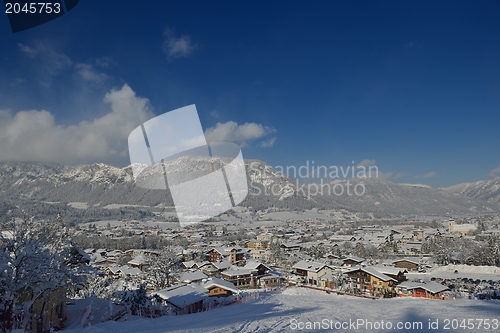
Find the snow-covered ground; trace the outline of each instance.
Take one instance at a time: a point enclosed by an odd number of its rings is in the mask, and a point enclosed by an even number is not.
[[[90,327],[69,329],[65,331],[69,333],[142,332],[148,333],[161,332],[290,332],[298,331],[311,332],[341,331],[346,332],[412,332],[485,332],[500,331],[500,301],[458,300],[445,301],[410,298],[382,299],[375,300],[329,294],[319,291],[300,288],[291,288],[283,292],[261,293],[258,299],[244,303],[240,303],[195,314],[179,316],[168,316],[152,319],[129,317],[127,321],[117,322],[112,321],[96,324]],[[454,330],[454,325],[459,325],[463,319],[474,319],[465,325],[474,324],[474,328],[467,329],[459,328]],[[485,330],[485,325],[479,329],[477,319],[488,319],[491,328]],[[437,329],[429,329],[429,323],[438,324]],[[413,327],[409,329],[397,329],[398,322],[402,326]],[[313,325],[317,321],[316,328],[308,329],[306,325]],[[448,329],[445,329],[446,320],[449,320]],[[299,330],[302,324],[305,329]],[[390,324],[393,329],[387,329]]]
[[[409,280],[417,279],[421,279],[428,282],[432,277],[446,279],[469,278],[467,279],[491,280],[496,281],[500,280],[500,268],[495,266],[483,266],[461,265],[455,265],[451,264],[449,265],[437,267],[425,273],[420,273],[410,272],[406,275]],[[456,270],[459,273],[455,273]]]

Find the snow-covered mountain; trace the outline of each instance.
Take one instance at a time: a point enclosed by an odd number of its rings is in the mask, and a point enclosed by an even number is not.
[[[489,182],[490,186],[476,187],[460,185],[446,189],[437,189],[426,186],[418,186],[399,184],[376,178],[350,180],[351,194],[347,193],[348,180],[338,180],[333,183],[324,184],[322,189],[311,184],[299,184],[293,179],[283,175],[262,161],[245,160],[249,190],[249,195],[241,204],[259,209],[267,208],[272,206],[291,209],[307,209],[315,207],[325,209],[341,208],[362,212],[375,212],[383,215],[422,214],[452,214],[500,210],[498,180]],[[98,164],[75,166],[62,166],[54,164],[15,162],[0,163],[0,202],[16,205],[38,204],[38,208],[44,203],[56,203],[65,207],[69,203],[76,202],[85,203],[88,209],[79,211],[79,215],[93,214],[96,218],[103,214],[109,214],[110,209],[104,207],[111,204],[135,206],[141,206],[143,211],[150,211],[156,208],[174,205],[168,191],[144,189],[135,185],[131,166],[119,168],[103,164]],[[226,162],[222,159],[212,158],[196,161],[192,159],[186,160],[177,160],[168,164],[168,168],[173,172],[186,173],[184,172],[205,173],[220,167]],[[358,194],[363,188],[363,195],[353,195],[353,189],[357,184]],[[345,192],[338,196],[342,187]]]
[[[500,177],[497,177],[490,180],[478,181],[476,182],[464,183],[445,188],[445,190],[451,193],[457,194],[468,198],[475,199],[479,199],[495,204],[500,204]]]

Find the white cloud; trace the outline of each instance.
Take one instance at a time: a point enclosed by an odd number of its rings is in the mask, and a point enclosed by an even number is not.
[[[372,160],[366,159],[364,160],[363,160],[359,163],[356,165],[359,167],[364,167],[375,166],[376,162],[376,160],[374,159]]]
[[[277,131],[273,128],[254,123],[247,123],[240,125],[233,121],[230,121],[225,123],[219,123],[214,127],[209,128],[204,132],[208,142],[232,142],[241,146],[242,147],[246,146],[249,141],[262,138]]]
[[[0,111],[0,161],[10,160],[52,162],[70,165],[86,163],[101,162],[118,165],[125,165],[129,163],[128,157],[127,138],[133,129],[146,120],[154,116],[147,98],[137,97],[135,93],[127,84],[120,89],[113,89],[105,95],[104,102],[110,105],[111,111],[107,114],[92,121],[83,121],[76,125],[58,125],[53,115],[48,110],[38,110],[20,111],[13,115],[11,111]]]
[[[396,181],[402,178],[409,176],[409,174],[404,172],[398,172],[400,173],[394,172],[389,172],[383,173],[385,172],[379,172],[378,175],[379,175],[378,178],[391,181]]]
[[[258,146],[261,147],[265,148],[268,147],[272,147],[274,144],[276,140],[276,137],[274,137],[267,140],[263,140],[265,141],[260,142]]]
[[[430,172],[429,172],[423,175],[418,175],[414,176],[414,178],[419,179],[425,179],[438,177],[438,176],[437,172],[432,171]]]
[[[192,42],[190,37],[186,35],[177,38],[174,34],[170,29],[166,29],[164,33],[164,37],[163,50],[167,55],[169,59],[179,58],[188,56],[192,53],[197,49],[197,45]]]
[[[85,81],[91,82],[94,83],[100,83],[104,81],[110,77],[104,73],[98,72],[94,69],[92,65],[88,64],[79,63],[74,66],[75,68],[76,73]]]
[[[35,68],[38,71],[41,78],[39,81],[42,86],[50,86],[52,81],[52,77],[57,75],[63,70],[70,68],[73,64],[69,57],[61,53],[56,52],[48,43],[36,40],[30,45],[18,44],[20,51],[30,58],[37,59]]]
[[[220,116],[218,112],[219,111],[213,110],[215,111],[210,112],[210,115],[215,118],[219,118]]]
[[[498,166],[498,167],[490,171],[489,176],[493,178],[498,177],[500,177],[500,166]]]

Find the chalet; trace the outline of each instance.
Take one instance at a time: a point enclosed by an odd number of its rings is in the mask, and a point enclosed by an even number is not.
[[[147,264],[147,260],[143,255],[139,255],[137,256],[128,262],[128,263],[130,267],[134,267],[139,269],[142,271]]]
[[[250,240],[247,244],[247,248],[255,250],[268,249],[270,248],[269,241],[259,240],[252,239],[254,240]]]
[[[231,268],[233,266],[229,261],[225,260],[219,262],[215,262],[211,263],[214,268],[218,270],[217,271],[221,272]]]
[[[181,266],[184,268],[188,269],[193,268],[193,267],[196,263],[193,261],[185,261],[181,263]]]
[[[376,269],[372,267],[368,266],[359,266],[351,269],[344,273],[348,278],[351,288],[358,292],[363,293],[368,293],[377,296],[384,295],[388,295],[393,286],[397,285],[397,280],[386,275],[380,272]]]
[[[397,286],[398,291],[402,294],[405,295],[418,297],[437,298],[442,298],[444,291],[448,290],[448,287],[434,281],[423,283],[406,281]]]
[[[216,267],[214,266],[212,262],[207,261],[203,261],[195,264],[192,266],[192,269],[198,269],[202,271],[204,273],[208,275],[210,275],[214,274],[218,271]]]
[[[401,251],[408,255],[411,255],[418,254],[422,253],[422,243],[420,242],[406,242],[406,244],[401,247]]]
[[[206,253],[207,259],[211,262],[221,261],[226,259],[227,260],[229,256],[225,249],[221,248],[213,248],[207,252]]]
[[[259,260],[269,260],[272,256],[273,255],[271,251],[267,250],[251,250],[249,254],[252,259]]]
[[[353,266],[360,265],[363,261],[364,263],[365,259],[360,257],[353,256],[349,256],[349,257],[342,259],[343,265],[346,266]]]
[[[281,277],[275,274],[271,274],[267,275],[259,277],[259,284],[261,288],[267,288],[276,287],[281,285]]]
[[[120,266],[111,266],[107,267],[106,272],[109,278],[121,278],[140,275],[141,271],[140,269],[136,267]]]
[[[295,243],[282,243],[280,246],[284,251],[289,252],[299,252],[302,248],[303,247],[299,244]]]
[[[221,273],[221,278],[232,283],[238,288],[250,288],[256,286],[256,279],[255,279],[257,272],[256,270],[248,269],[241,269],[237,270],[228,270]]]
[[[407,269],[401,268],[392,267],[384,266],[371,266],[381,273],[382,273],[396,280],[398,284],[407,280],[407,277],[404,275],[408,273]]]
[[[244,253],[242,248],[238,247],[230,247],[232,248],[228,248],[225,250],[228,255],[227,260],[232,264],[236,264],[241,263],[245,261],[245,253]]]
[[[161,301],[163,305],[170,305],[173,307],[176,314],[188,314],[203,311],[203,302],[208,296],[208,290],[205,288],[197,284],[189,284],[187,285],[175,285],[165,289],[159,290],[153,294]]]
[[[331,274],[332,271],[331,268],[324,263],[304,260],[297,262],[292,268],[295,270],[296,275],[304,277],[309,284],[317,285],[320,278],[327,274]]]
[[[235,294],[239,293],[238,287],[237,289],[234,284],[228,281],[221,279],[212,277],[205,280],[200,284],[203,287],[208,290],[208,297],[226,297]]]
[[[398,268],[402,268],[406,269],[410,271],[414,271],[418,270],[419,265],[419,261],[414,259],[408,258],[402,258],[404,259],[400,259],[393,261],[394,266]]]
[[[242,268],[247,269],[249,269],[256,272],[255,276],[260,277],[268,274],[271,269],[269,267],[262,263],[254,261],[250,261]]]
[[[183,273],[182,273],[179,279],[180,282],[189,284],[189,283],[201,281],[207,278],[208,276],[201,271],[196,269],[192,269]]]

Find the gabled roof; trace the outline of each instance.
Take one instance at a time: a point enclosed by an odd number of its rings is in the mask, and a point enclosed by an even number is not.
[[[244,275],[248,275],[256,273],[256,270],[248,269],[240,269],[236,270],[229,270],[221,273],[224,275],[233,277],[235,276]]]
[[[208,265],[209,266],[213,266],[213,264],[211,262],[207,261],[203,261],[201,262],[195,263],[196,267],[201,268]],[[193,264],[192,268],[194,266]]]
[[[386,281],[392,281],[396,282],[398,281],[382,273],[373,267],[371,266],[356,266],[351,269],[345,272],[348,273],[354,272],[359,270],[364,272],[377,278],[385,282]]]
[[[186,261],[182,263],[183,266],[187,268],[192,268],[196,263],[193,261]]]
[[[292,268],[297,269],[314,272],[318,272],[326,266],[327,266],[325,263],[312,261],[302,260],[292,266]]]
[[[300,247],[299,248],[303,247],[299,244],[295,243],[283,243],[282,242],[281,247],[292,248]]]
[[[221,288],[225,290],[228,290],[234,293],[239,293],[238,287],[237,289],[234,285],[234,284],[228,281],[218,278],[213,277],[199,284],[203,287],[209,290],[213,288],[217,287]]]
[[[207,278],[207,275],[202,272],[198,270],[191,270],[189,271],[183,272],[179,278],[179,281],[186,283],[189,283],[202,280],[203,279]]]
[[[147,261],[147,260],[143,255],[139,255],[137,256],[128,262],[128,264],[135,265],[141,265],[146,263]]]
[[[228,256],[228,254],[226,250],[224,248],[220,247],[215,247],[217,248],[213,248],[206,252],[206,254],[208,254],[213,251],[214,251],[220,254],[224,257]]]
[[[443,291],[448,290],[448,287],[434,281],[426,282],[427,283],[412,282],[406,281],[398,285],[399,288],[402,288],[410,290],[420,288],[432,293],[438,293]]]
[[[212,264],[216,269],[221,270],[227,269],[233,266],[233,265],[226,260],[224,260],[217,262],[213,262]]]
[[[205,288],[197,284],[190,284],[186,285],[176,285],[153,293],[159,297],[180,308],[193,304],[208,297],[208,290]]]
[[[384,266],[380,266],[376,265],[378,266],[370,266],[376,269],[378,271],[384,274],[397,275],[400,273],[408,273],[405,269],[397,268],[398,267]]]
[[[354,256],[350,256],[348,257],[347,257],[343,259],[340,260],[345,261],[350,260],[360,263],[364,261],[365,261],[365,259],[360,257]]]
[[[142,273],[140,269],[133,267],[135,268],[133,268],[126,266],[119,266],[121,267],[115,266],[111,266],[107,268],[113,275],[119,274],[120,272],[125,275],[137,275],[141,273]]]
[[[244,267],[245,269],[249,269],[256,270],[262,265],[263,266],[268,270],[272,270],[268,266],[260,262],[252,260],[249,260]]]
[[[400,262],[406,261],[412,263],[416,264],[417,266],[419,263],[419,261],[415,259],[409,258],[402,258],[404,259],[400,259],[393,261],[393,264]]]

